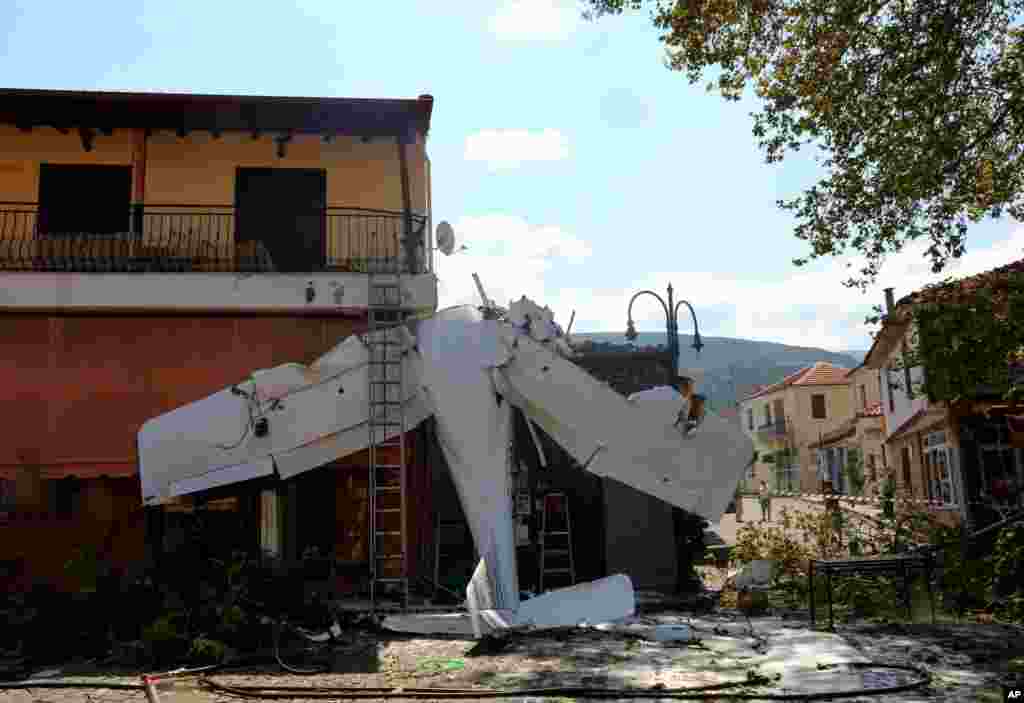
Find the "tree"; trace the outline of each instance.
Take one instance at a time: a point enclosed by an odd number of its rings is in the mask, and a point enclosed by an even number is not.
[[[913,240],[925,239],[934,273],[965,252],[969,224],[1005,214],[1024,220],[1024,0],[587,0],[589,18],[649,8],[667,51],[667,66],[698,83],[709,70],[717,76],[707,87],[736,102],[750,85],[763,106],[754,116],[753,132],[769,163],[781,161],[787,153],[809,145],[820,149],[827,176],[798,196],[777,203],[796,218],[795,236],[809,244],[809,255],[793,262],[799,266],[817,258],[854,251],[862,255],[865,263],[844,283],[863,288],[874,281],[883,258]]]
[[[863,468],[863,462],[861,452],[859,448],[854,447],[848,450],[845,469],[850,489],[851,496],[862,496],[866,478]]]

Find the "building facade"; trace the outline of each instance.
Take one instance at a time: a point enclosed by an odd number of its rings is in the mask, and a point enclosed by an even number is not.
[[[409,100],[257,97],[7,90],[0,92],[0,310],[3,320],[0,411],[9,424],[0,448],[0,559],[7,577],[22,584],[44,581],[72,589],[62,565],[79,545],[105,544],[105,556],[117,569],[129,571],[144,562],[147,541],[159,550],[180,541],[174,514],[204,506],[223,523],[224,548],[258,546],[294,561],[313,547],[351,565],[354,574],[367,566],[365,452],[276,487],[254,483],[184,500],[155,514],[141,508],[136,434],[146,420],[243,380],[251,371],[288,362],[308,362],[367,325],[370,270],[401,271],[410,306],[427,311],[437,308],[430,225],[430,165],[425,148],[433,102],[429,95]],[[430,472],[423,438],[410,432],[410,489],[408,570],[415,570],[433,533],[428,514]]]
[[[819,486],[816,457],[810,445],[821,440],[825,434],[838,429],[849,418],[853,405],[853,398],[847,376],[848,370],[825,362],[818,362],[794,373],[779,382],[756,391],[740,403],[740,414],[744,429],[754,442],[759,459],[748,475],[747,486],[756,489],[764,479],[775,492],[814,492]]]

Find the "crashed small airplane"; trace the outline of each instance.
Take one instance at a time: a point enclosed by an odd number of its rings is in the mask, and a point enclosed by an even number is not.
[[[513,626],[560,626],[611,621],[634,614],[635,597],[630,579],[622,574],[521,600],[517,575],[509,459],[513,406],[564,448],[585,470],[614,479],[717,523],[753,453],[753,445],[738,426],[710,413],[695,422],[679,422],[684,396],[666,399],[665,393],[641,393],[629,400],[572,362],[573,352],[551,312],[524,298],[503,310],[486,301],[484,307],[457,306],[392,327],[385,332],[404,354],[404,425],[408,431],[433,414],[441,446],[481,559],[466,592],[475,636]],[[143,500],[148,506],[209,488],[271,475],[286,479],[366,448],[369,444],[369,350],[365,339],[353,334],[308,366],[293,363],[253,372],[247,381],[147,421],[138,434]]]

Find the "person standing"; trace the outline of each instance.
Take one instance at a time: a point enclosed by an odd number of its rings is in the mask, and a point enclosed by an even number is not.
[[[771,500],[767,482],[761,479],[759,492],[760,496],[759,499],[762,512],[762,522],[771,521]]]

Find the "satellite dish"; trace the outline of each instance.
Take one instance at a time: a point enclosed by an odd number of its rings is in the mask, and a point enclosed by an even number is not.
[[[441,221],[436,228],[436,233],[437,249],[447,256],[453,253],[455,246],[455,240],[454,231],[451,225],[446,221]]]

